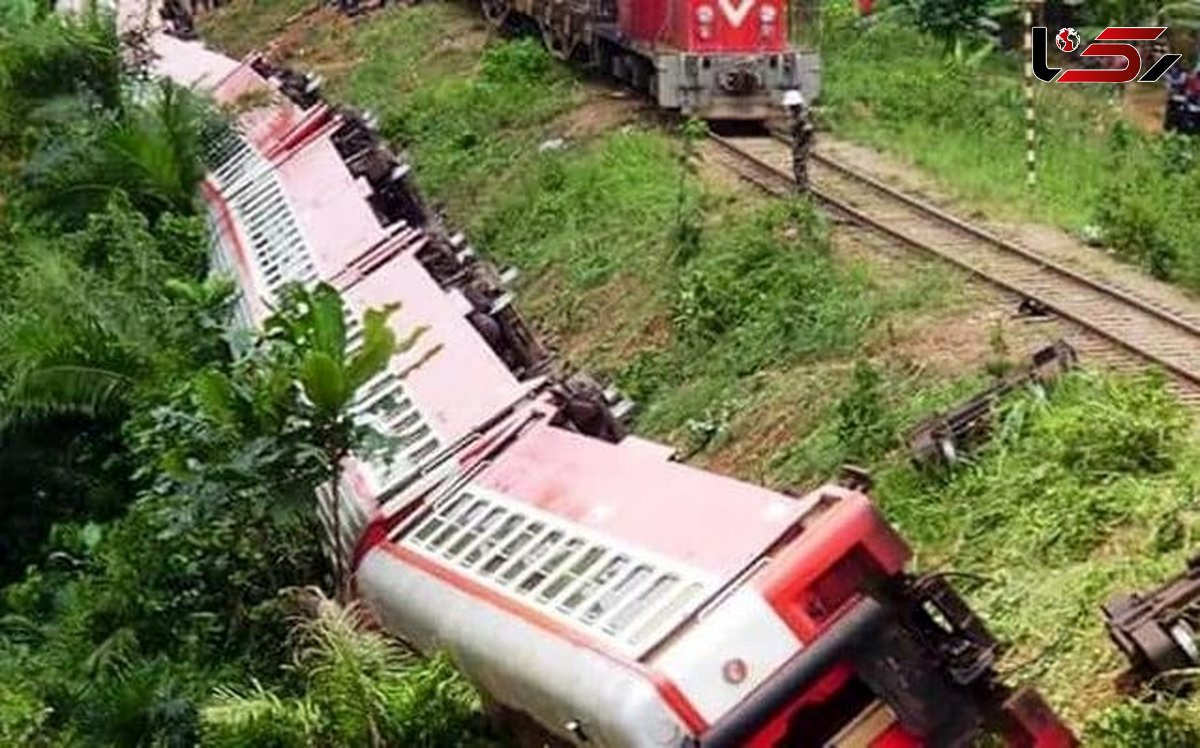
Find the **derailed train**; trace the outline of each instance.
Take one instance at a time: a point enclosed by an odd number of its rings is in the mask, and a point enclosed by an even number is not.
[[[667,447],[624,433],[616,398],[582,378],[564,377],[516,312],[502,274],[477,257],[467,241],[429,216],[409,183],[406,166],[379,144],[369,117],[322,102],[315,80],[277,68],[256,56],[237,63],[194,44],[159,34],[154,39],[158,73],[205,90],[238,114],[236,124],[210,142],[204,192],[214,234],[213,263],[238,281],[242,321],[255,325],[284,284],[326,281],[341,291],[355,318],[371,307],[402,303],[392,321],[400,334],[423,325],[429,331],[361,391],[354,412],[397,441],[393,460],[350,460],[339,492],[323,489],[317,505],[326,521],[339,501],[342,538],[357,594],[383,627],[425,652],[445,649],[506,717],[536,726],[544,743],[607,746],[960,746],[994,733],[1011,746],[1068,747],[1075,739],[1034,691],[1007,688],[995,674],[996,642],[942,577],[907,574],[910,550],[859,489],[830,484],[798,499],[686,466]]]

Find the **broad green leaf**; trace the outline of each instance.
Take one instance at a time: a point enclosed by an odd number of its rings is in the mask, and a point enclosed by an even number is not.
[[[313,351],[307,355],[302,366],[301,381],[305,394],[318,409],[327,413],[335,413],[345,406],[352,392],[347,386],[346,373],[338,360],[322,351]]]
[[[197,374],[195,381],[195,391],[198,404],[203,412],[212,419],[228,424],[236,420],[235,415],[233,389],[228,377],[222,372],[210,369]]]
[[[343,357],[346,345],[345,312],[342,300],[337,291],[327,284],[321,284],[311,294],[307,318],[312,338],[311,343],[314,350],[324,353],[337,361]]]
[[[399,305],[390,305],[380,310],[372,309],[367,311],[363,320],[363,343],[361,349],[356,353],[347,366],[347,377],[350,388],[355,390],[384,369],[396,350],[396,335],[387,323],[388,317],[397,309]]]

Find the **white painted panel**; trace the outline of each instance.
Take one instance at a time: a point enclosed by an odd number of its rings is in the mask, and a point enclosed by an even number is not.
[[[714,609],[655,658],[651,665],[673,681],[708,723],[715,722],[802,649],[802,643],[758,593],[751,589],[740,589]],[[746,663],[746,676],[740,683],[729,682],[723,672],[724,664],[736,658]]]
[[[466,675],[505,706],[528,713],[561,738],[591,748],[661,748],[678,746],[688,732],[653,684],[636,671],[590,649],[575,644],[465,592],[400,560],[381,548],[367,554],[356,571],[357,586],[367,605],[378,615],[386,629],[406,639],[425,652],[448,650]],[[590,740],[585,744],[574,742],[562,726],[573,719],[581,722]]]

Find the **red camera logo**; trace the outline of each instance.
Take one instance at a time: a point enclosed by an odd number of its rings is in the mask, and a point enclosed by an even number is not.
[[[1046,83],[1059,82],[1129,83],[1135,81],[1149,83],[1157,82],[1182,56],[1178,54],[1165,54],[1143,73],[1141,51],[1130,42],[1148,42],[1158,40],[1166,31],[1167,27],[1108,27],[1097,36],[1095,42],[1089,45],[1080,53],[1082,57],[1108,57],[1115,61],[1124,60],[1124,66],[1095,69],[1066,69],[1050,67],[1047,62],[1048,46],[1048,29],[1036,26],[1033,30],[1033,72],[1038,79]],[[1055,37],[1056,46],[1064,52],[1074,52],[1082,42],[1074,28],[1063,28]]]

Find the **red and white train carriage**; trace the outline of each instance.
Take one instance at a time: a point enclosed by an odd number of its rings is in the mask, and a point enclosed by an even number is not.
[[[257,58],[236,64],[189,43],[157,38],[160,70],[187,84],[196,83],[239,114],[237,125],[213,141],[205,194],[216,238],[213,263],[236,276],[243,293],[242,316],[253,325],[285,283],[327,281],[342,291],[354,315],[385,304],[403,304],[392,320],[401,334],[423,325],[430,330],[360,394],[355,410],[399,441],[393,460],[350,464],[341,493],[322,492],[325,517],[339,496],[344,513],[342,548],[350,548],[357,593],[385,627],[425,651],[446,650],[505,713],[527,717],[553,742],[605,746],[958,746],[986,732],[1000,732],[1012,746],[1068,746],[1074,739],[1034,693],[1007,690],[994,675],[995,643],[958,597],[938,577],[917,579],[904,573],[911,552],[860,491],[831,485],[798,499],[675,463],[668,448],[625,435],[596,389],[560,380],[513,310],[510,298],[465,242],[430,223],[406,183],[405,168],[376,143],[367,118],[322,104],[310,79],[273,68]]]

